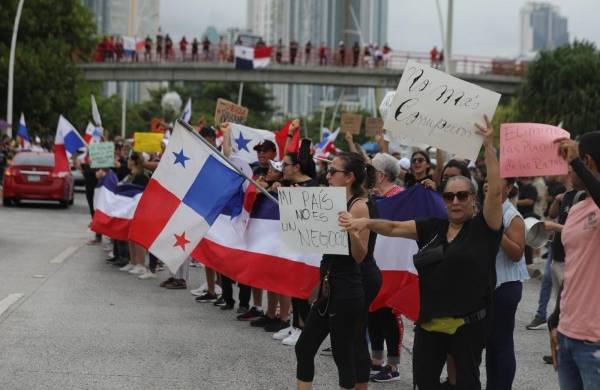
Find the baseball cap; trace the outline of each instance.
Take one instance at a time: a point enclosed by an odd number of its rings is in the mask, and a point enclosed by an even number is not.
[[[256,145],[252,148],[256,151],[271,151],[276,152],[276,144],[269,140],[263,140],[263,141]]]
[[[410,167],[411,164],[409,159],[405,157],[402,157],[398,162],[399,167],[405,171],[407,171],[411,168]]]

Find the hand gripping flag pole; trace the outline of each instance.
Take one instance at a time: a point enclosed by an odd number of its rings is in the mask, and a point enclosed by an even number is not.
[[[264,194],[268,199],[278,205],[278,200],[274,197],[259,184],[255,180],[248,176],[241,170],[226,156],[197,132],[193,127],[181,119],[177,119],[177,123],[181,125],[192,134],[201,141],[215,153],[219,155],[235,172],[246,179],[255,186],[257,190]]]

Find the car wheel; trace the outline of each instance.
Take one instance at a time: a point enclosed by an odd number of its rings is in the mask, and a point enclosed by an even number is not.
[[[4,207],[8,207],[12,206],[12,200],[9,198],[3,198],[3,205]]]
[[[72,195],[68,203],[68,205],[73,205],[74,203],[74,195]]]

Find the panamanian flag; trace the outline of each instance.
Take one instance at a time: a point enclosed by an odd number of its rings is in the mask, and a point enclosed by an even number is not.
[[[17,135],[19,146],[21,150],[30,150],[31,148],[30,138],[28,132],[28,131],[23,113],[21,113]]]
[[[226,164],[220,155],[212,150],[177,122],[157,170],[154,173],[137,206],[129,232],[129,239],[141,245],[164,262],[174,274],[201,241],[224,208],[231,206],[232,202],[243,199],[243,184],[245,179]]]
[[[245,70],[265,67],[269,65],[272,52],[272,47],[264,47],[256,48],[239,45],[234,46],[235,66],[236,69],[245,69]]]

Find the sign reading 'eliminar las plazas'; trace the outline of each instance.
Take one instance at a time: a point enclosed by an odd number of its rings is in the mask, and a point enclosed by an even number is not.
[[[484,139],[476,131],[475,123],[483,123],[483,115],[486,114],[491,120],[500,99],[500,94],[480,87],[452,76],[423,64],[411,60],[407,64],[401,78],[384,126],[392,141],[406,137],[418,142],[441,148],[460,157],[475,160]]]

